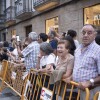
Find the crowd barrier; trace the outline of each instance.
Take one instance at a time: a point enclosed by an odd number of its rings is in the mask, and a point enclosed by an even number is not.
[[[94,96],[94,100],[100,100],[100,91],[98,91]]]
[[[44,87],[44,88],[49,90],[49,92],[53,92],[54,90],[53,91],[53,86],[50,86],[49,82],[50,76],[48,74],[44,73],[38,73],[38,71],[34,69],[31,69],[30,73],[29,73],[27,82],[26,83],[26,88],[24,88],[24,98],[28,100],[40,100],[41,98],[40,99],[41,95],[41,90],[43,92],[42,88]],[[49,98],[52,99],[52,97]]]
[[[25,95],[24,93],[24,98],[28,99],[26,100],[59,100],[57,99],[61,98],[61,100],[80,100],[80,89],[76,87],[79,85],[79,84],[72,81],[70,82],[72,83],[68,84],[62,80],[56,84],[52,85],[50,85],[50,76],[48,74],[44,73],[38,73],[38,71],[34,69],[33,68],[30,72],[29,77],[28,75],[28,79],[26,83],[27,85],[26,84],[26,89],[24,91]],[[89,100],[89,89],[87,88],[85,89],[86,93],[86,97],[85,100]],[[56,99],[55,98],[56,96]]]
[[[18,95],[22,98],[22,93],[24,85],[25,81],[24,83],[25,80],[22,79],[23,72],[20,68],[16,67],[15,69],[14,64],[14,63],[4,60],[2,63],[2,67],[0,73],[1,84],[0,85],[0,93],[4,88],[5,86],[10,88]]]
[[[17,95],[19,95],[21,100],[59,100],[58,99],[60,96],[62,100],[79,100],[80,98],[80,89],[76,87],[79,86],[77,85],[79,84],[72,81],[70,82],[72,83],[68,84],[62,80],[53,85],[50,85],[50,75],[49,75],[45,73],[38,73],[38,71],[34,69],[31,69],[29,73],[27,74],[26,72],[27,77],[23,79],[23,72],[24,74],[23,70],[20,69],[16,67],[15,69],[14,67],[14,63],[6,61],[3,61],[2,64],[2,68],[0,74],[0,78],[2,82],[1,81],[0,90],[1,91],[4,89],[2,88],[4,84],[8,85],[6,86],[12,89],[16,94],[17,92]],[[89,100],[89,90],[87,87],[85,90],[86,94],[86,96],[85,100]],[[13,73],[14,75],[12,75]],[[15,77],[13,76],[15,75]],[[55,98],[56,96],[56,99]]]

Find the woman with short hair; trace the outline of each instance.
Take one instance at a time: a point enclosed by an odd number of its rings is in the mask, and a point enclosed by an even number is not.
[[[53,50],[50,44],[45,42],[44,42],[40,44],[40,54],[39,52],[38,58],[37,69],[39,69],[39,72],[47,72],[48,70],[52,70],[55,63],[55,55],[53,54]]]
[[[70,45],[71,45],[68,40],[60,40],[58,43],[57,49],[58,61],[57,59],[56,69],[52,71],[51,72],[51,82],[50,80],[51,84],[52,84],[56,82],[62,80],[60,79],[65,79],[71,76],[73,70],[74,64],[74,57],[71,53],[70,55]]]

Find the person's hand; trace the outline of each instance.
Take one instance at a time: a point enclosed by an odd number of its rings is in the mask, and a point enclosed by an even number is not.
[[[72,76],[71,76],[67,78],[64,78],[63,81],[64,81],[69,84],[70,84],[71,79],[72,81]]]
[[[55,69],[53,69],[53,65],[50,64],[46,66],[47,70],[45,71],[48,73],[53,73],[51,72]]]
[[[66,72],[62,77],[62,79],[65,79],[66,77]]]
[[[38,72],[42,72],[42,69],[38,69],[37,73]]]
[[[79,89],[85,90],[85,88],[89,88],[91,86],[91,82],[90,81],[86,81],[84,82],[80,82],[78,88],[81,88]]]

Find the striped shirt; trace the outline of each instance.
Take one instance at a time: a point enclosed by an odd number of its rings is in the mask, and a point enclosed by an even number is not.
[[[37,61],[39,52],[40,50],[40,46],[38,42],[36,41],[33,42],[26,47],[22,52],[22,53],[25,58],[25,63],[26,69],[28,72],[31,68],[35,68],[36,66]]]
[[[90,80],[92,78],[96,78],[100,73],[100,46],[95,43],[95,41],[94,41],[82,52],[81,53],[82,45],[77,48],[75,52],[75,59],[73,73],[73,80],[77,82],[81,82]]]

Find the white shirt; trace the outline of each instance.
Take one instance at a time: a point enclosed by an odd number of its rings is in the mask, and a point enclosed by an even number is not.
[[[44,66],[50,64],[55,64],[55,60],[56,58],[54,54],[52,52],[50,55],[44,56],[40,59],[40,67],[41,69],[43,65]]]
[[[74,42],[77,49],[79,45],[80,45],[78,41],[79,40],[74,40]]]
[[[17,60],[18,58],[18,52],[16,47],[12,52],[16,57]]]

